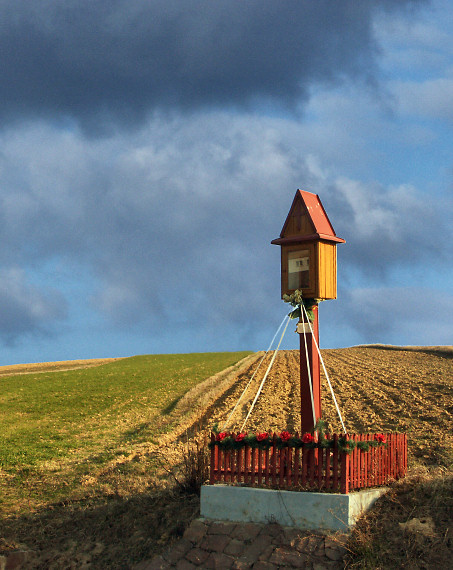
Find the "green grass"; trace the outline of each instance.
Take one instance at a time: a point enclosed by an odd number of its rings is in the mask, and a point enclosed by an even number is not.
[[[136,356],[89,368],[64,371],[45,372],[4,376],[0,378],[0,472],[3,486],[18,489],[28,483],[28,496],[35,481],[48,477],[50,473],[65,472],[66,481],[56,486],[67,485],[85,473],[90,473],[93,465],[102,465],[134,444],[152,440],[162,431],[170,429],[172,424],[161,419],[170,413],[184,394],[198,383],[244,358],[249,352],[212,353]],[[68,476],[68,464],[71,472]]]

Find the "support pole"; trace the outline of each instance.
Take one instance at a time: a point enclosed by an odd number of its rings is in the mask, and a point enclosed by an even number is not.
[[[314,321],[312,324],[313,334],[310,332],[300,332],[300,381],[301,403],[301,434],[313,431],[314,426],[314,418],[317,422],[321,416],[320,366],[320,361],[314,337],[315,336],[319,347],[319,336],[318,305],[313,306]],[[314,413],[313,415],[312,398],[310,387],[310,376],[313,390],[313,397]],[[306,346],[308,355],[308,364],[307,361]],[[308,369],[307,364],[310,367],[310,375]],[[307,337],[305,342],[304,335]],[[308,330],[308,325],[305,326]]]

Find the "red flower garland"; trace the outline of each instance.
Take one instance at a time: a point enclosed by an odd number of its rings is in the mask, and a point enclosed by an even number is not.
[[[256,440],[258,441],[262,441],[268,438],[269,436],[270,435],[266,432],[262,432],[260,433],[256,433]]]
[[[370,447],[379,447],[387,443],[387,438],[385,434],[374,434],[374,438],[366,441],[356,441],[348,439],[348,435],[340,435],[337,445],[332,437],[326,438],[324,434],[324,423],[320,421],[313,430],[318,433],[317,438],[312,433],[306,433],[299,437],[294,436],[289,432],[285,430],[280,433],[278,437],[267,432],[258,432],[249,436],[247,432],[243,433],[239,433],[235,436],[227,432],[221,432],[216,434],[215,440],[208,446],[218,445],[225,449],[239,449],[245,446],[256,447],[263,449],[268,449],[274,441],[278,448],[287,447],[292,447],[296,448],[307,447],[311,449],[316,448],[333,448],[336,444],[341,452],[351,453],[353,449],[357,448],[362,451],[367,452]]]
[[[287,431],[283,431],[280,433],[280,437],[283,442],[284,442],[288,441],[291,437],[291,434]]]

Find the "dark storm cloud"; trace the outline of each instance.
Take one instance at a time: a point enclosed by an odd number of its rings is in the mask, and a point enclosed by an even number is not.
[[[1,115],[3,120],[33,116],[73,117],[87,126],[114,119],[127,123],[138,119],[151,109],[172,107],[187,108],[216,105],[245,105],[270,100],[291,108],[307,96],[310,85],[317,82],[336,82],[346,77],[372,79],[377,45],[372,28],[373,11],[418,3],[410,1],[341,2],[292,0],[283,3],[259,0],[237,1],[209,1],[81,0],[61,2],[57,0],[12,0],[0,4],[0,85]]]

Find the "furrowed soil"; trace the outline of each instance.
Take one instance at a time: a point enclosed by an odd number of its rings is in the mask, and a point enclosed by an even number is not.
[[[179,426],[156,443],[142,443],[124,453],[120,461],[92,472],[92,479],[104,483],[105,494],[87,494],[18,518],[0,520],[0,532],[5,553],[23,543],[35,553],[27,564],[28,568],[131,568],[141,560],[150,559],[180,537],[186,526],[198,515],[199,499],[191,488],[195,478],[204,479],[207,473],[204,454],[190,443],[204,440],[213,426],[230,431],[240,430],[268,364],[270,355],[263,361],[250,386],[227,425],[226,421],[264,354],[259,353],[221,383],[215,379],[195,387],[175,407],[167,418],[182,417]],[[377,505],[375,512],[364,518],[351,536],[349,557],[344,564],[352,568],[451,568],[453,497],[453,358],[453,347],[392,347],[373,346],[321,351],[348,433],[408,432],[410,477],[396,485]],[[300,431],[299,351],[280,351],[246,427],[245,431]],[[342,431],[326,379],[322,376],[322,411],[331,433]],[[428,535],[412,534],[398,525],[416,518],[420,521],[431,517],[434,530]]]
[[[410,440],[409,457],[412,464],[452,466],[453,458],[452,420],[453,416],[453,351],[446,347],[443,351],[405,350],[391,350],[384,348],[355,347],[344,349],[322,350],[323,358],[348,433],[407,432]],[[278,355],[251,416],[245,427],[247,431],[279,430],[300,431],[299,351],[281,351]],[[267,359],[261,366],[253,382],[228,424],[224,424],[256,367],[256,363],[242,374],[234,386],[204,418],[204,423],[235,431],[241,428],[267,366]],[[341,425],[326,378],[322,375],[322,414],[331,432],[342,433]]]

